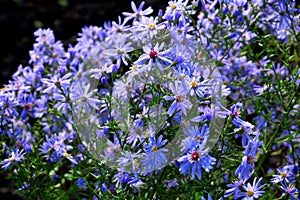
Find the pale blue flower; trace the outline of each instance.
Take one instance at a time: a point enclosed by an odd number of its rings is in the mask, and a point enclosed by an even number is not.
[[[96,110],[98,110],[100,105],[102,101],[101,101],[98,99],[93,97],[95,93],[95,88],[94,90],[90,90],[90,84],[84,85],[77,83],[79,84],[72,85],[72,87],[70,95],[71,99],[76,105],[76,109],[81,110],[82,108],[83,107],[86,113],[90,113],[91,112],[91,108],[93,108]]]
[[[169,151],[165,148],[162,147],[167,143],[167,140],[163,140],[163,136],[161,134],[156,140],[155,135],[153,135],[149,138],[151,142],[145,145],[144,144],[144,148],[145,154],[143,154],[142,167],[143,165],[142,173],[145,174],[146,174],[155,170],[161,169],[167,162],[166,152]]]
[[[180,170],[185,176],[190,175],[191,175],[191,179],[194,180],[196,175],[200,180],[202,177],[202,172],[201,168],[202,168],[207,172],[208,172],[212,169],[212,165],[216,164],[216,159],[209,155],[208,154],[209,149],[204,149],[204,147],[206,143],[204,142],[199,145],[196,146],[192,149],[186,154],[182,155],[178,160],[178,162],[182,163],[180,165]]]
[[[6,170],[11,166],[12,166],[14,162],[22,162],[22,161],[24,158],[25,153],[23,152],[24,150],[17,149],[9,153],[9,158],[5,159],[0,163],[3,166],[0,168],[4,168]]]
[[[127,21],[133,19],[134,21],[138,21],[145,16],[150,15],[153,11],[154,10],[150,7],[146,8],[148,9],[142,10],[145,3],[144,1],[142,2],[141,3],[137,9],[136,5],[134,1],[131,1],[131,7],[133,11],[133,13],[126,12],[122,12],[122,13],[125,17],[125,21]]]
[[[240,197],[244,197],[241,199],[246,200],[251,200],[259,198],[263,195],[264,191],[262,191],[262,188],[265,187],[266,184],[259,186],[262,181],[262,178],[260,178],[257,182],[257,177],[255,177],[252,186],[249,182],[248,184],[243,186],[243,189],[246,191],[241,193]]]
[[[174,82],[174,84],[171,84],[170,87],[171,92],[175,95],[173,96],[165,96],[164,99],[168,101],[173,101],[168,110],[167,114],[170,115],[174,114],[174,113],[179,111],[185,115],[187,115],[187,111],[191,108],[192,104],[188,99],[188,91],[186,90],[185,89],[180,82]]]
[[[169,66],[172,62],[168,57],[168,50],[162,50],[164,46],[164,45],[162,42],[159,46],[158,42],[154,47],[150,44],[148,46],[144,46],[143,49],[144,53],[140,56],[138,60],[133,63],[136,65],[141,65],[149,61],[149,66],[151,67],[156,64],[158,68],[162,71],[163,71],[163,65],[165,66]]]

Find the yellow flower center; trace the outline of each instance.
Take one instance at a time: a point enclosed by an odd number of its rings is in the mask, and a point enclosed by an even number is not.
[[[253,196],[254,195],[254,191],[251,189],[247,191],[247,196]]]
[[[153,29],[155,29],[155,24],[151,23],[149,25],[148,23],[148,28],[152,30]]]
[[[200,142],[201,140],[202,142],[203,137],[202,136],[198,136],[197,138],[196,136],[196,140]]]
[[[183,74],[180,74],[180,78],[183,79],[185,78],[185,74],[181,73]]]
[[[152,147],[152,151],[155,152],[159,151],[158,150],[158,146],[156,145]]]
[[[6,87],[2,87],[4,88],[1,88],[2,93],[3,92],[7,91],[8,88]],[[299,76],[299,78],[300,78],[300,77]]]
[[[133,64],[131,68],[133,71],[138,69],[138,66],[134,65]]]
[[[195,81],[191,81],[190,84],[192,88],[196,88],[198,85],[199,84]]]
[[[175,8],[178,7],[174,4],[173,4],[170,6],[171,10],[177,9]]]
[[[64,152],[63,155],[65,157],[70,157],[71,155],[66,152]]]
[[[19,127],[22,127],[23,123],[20,121],[19,121],[15,124]]]
[[[150,131],[148,130],[144,133],[144,137],[148,138],[150,134]]]
[[[287,174],[286,172],[282,172],[281,174],[282,178],[284,178],[288,175]]]

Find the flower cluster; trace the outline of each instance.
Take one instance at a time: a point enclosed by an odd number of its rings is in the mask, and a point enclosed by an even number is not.
[[[132,1],[132,13],[126,12],[115,21],[105,23],[103,27],[85,26],[78,35],[77,42],[65,48],[61,41],[56,41],[52,29],[39,29],[33,33],[36,39],[27,67],[20,65],[10,81],[0,91],[0,140],[3,147],[0,151],[2,172],[11,173],[11,177],[17,180],[18,193],[32,199],[41,198],[49,199],[64,198],[69,199],[70,194],[80,194],[81,199],[167,199],[255,199],[262,198],[267,199],[284,198],[299,199],[299,167],[300,151],[299,96],[300,71],[299,66],[300,44],[299,9],[294,1],[196,0],[191,1],[175,0],[169,2],[165,10],[160,10],[157,16],[152,16],[152,7],[144,8],[145,1],[138,6]]]

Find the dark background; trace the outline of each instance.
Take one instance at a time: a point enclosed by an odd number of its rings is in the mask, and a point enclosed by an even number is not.
[[[34,37],[33,32],[39,28],[51,28],[54,32],[56,40],[61,40],[66,48],[68,43],[75,44],[77,35],[85,25],[91,25],[102,26],[105,21],[118,21],[118,16],[124,11],[131,12],[131,0],[42,0],[0,0],[0,27],[1,32],[0,43],[0,87],[7,82],[20,64],[27,66],[29,59],[29,50],[33,50]],[[159,8],[164,9],[169,1],[155,0],[145,0],[144,9],[150,6],[154,9],[153,15],[157,15]],[[143,1],[135,0],[137,7]]]
[[[10,80],[12,75],[20,64],[24,66],[28,65],[29,58],[29,51],[33,49],[34,39],[33,32],[39,28],[51,28],[54,32],[56,40],[61,40],[66,48],[68,44],[75,44],[77,35],[83,27],[91,25],[102,26],[105,21],[117,21],[119,16],[124,11],[131,12],[131,0],[73,0],[0,0],[0,28],[1,32],[0,41],[0,88]],[[0,174],[0,199],[21,199],[10,194],[15,190],[14,182],[7,179],[5,174]],[[145,4],[144,9],[150,6],[154,9],[153,15],[157,15],[159,9],[165,9],[169,1],[155,0],[145,0]],[[139,6],[142,1],[136,0],[136,5]]]

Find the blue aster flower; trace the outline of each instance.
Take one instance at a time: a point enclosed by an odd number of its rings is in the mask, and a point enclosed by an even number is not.
[[[223,118],[230,117],[228,116],[238,117],[240,116],[240,112],[242,107],[242,104],[239,102],[235,104],[231,107],[231,109],[229,110],[221,105],[222,104],[218,104],[218,106],[219,106],[223,109],[225,110],[223,111],[217,111],[216,114],[218,117]]]
[[[288,198],[289,196],[291,200],[299,200],[299,193],[298,195],[299,190],[300,189],[298,189],[293,185],[289,184],[289,185],[285,183],[281,183],[281,187],[280,185],[281,190],[285,193],[281,194],[283,195],[281,196],[288,195]]]
[[[208,122],[212,120],[214,116],[214,110],[212,108],[208,107],[202,107],[202,106],[198,108],[200,114],[201,112],[202,114],[202,115],[195,117],[190,120],[193,122],[205,122],[209,121]]]
[[[34,33],[35,39],[36,37],[36,42],[34,45],[34,50],[30,52],[31,59],[30,59],[29,63],[34,63],[34,65],[37,65],[46,63],[51,65],[53,64],[55,65],[59,63],[61,56],[62,58],[65,54],[65,53],[62,42],[60,41],[55,42],[53,31],[49,29],[39,29]],[[54,68],[49,69],[52,71],[53,69]]]
[[[73,149],[73,147],[69,145],[65,144],[65,137],[61,135],[57,135],[55,134],[50,137],[47,134],[46,136],[46,140],[42,145],[40,149],[40,152],[45,155],[46,160],[50,160],[51,163],[60,161],[62,156],[66,157],[68,159],[72,162],[76,164],[76,162],[71,155],[67,153],[67,151]]]
[[[188,127],[184,132],[187,137],[182,142],[184,149],[189,150],[193,149],[195,146],[200,145],[203,143],[206,143],[209,130],[208,126],[205,123],[201,128],[201,129],[197,126],[190,127],[192,126],[188,125]]]
[[[90,90],[90,84],[84,85],[83,85],[79,83],[72,85],[72,90],[70,94],[71,98],[76,104],[77,107],[75,108],[81,110],[82,108],[84,109],[86,113],[90,113],[92,108],[96,110],[98,110],[101,102],[99,99],[93,97],[95,92],[97,91],[93,90]]]
[[[102,183],[100,190],[101,192],[105,192],[109,190],[108,189],[106,183]]]
[[[258,148],[258,147],[262,145],[262,142],[259,141],[259,135],[255,135],[257,136],[252,140],[249,140],[245,150],[244,153],[241,164],[239,166],[236,170],[235,175],[242,177],[248,178],[251,174],[255,167],[254,162],[255,164],[256,159],[256,155]]]
[[[20,104],[24,106],[23,107],[20,117],[23,118],[27,117],[28,112],[29,113],[31,114],[32,109],[35,99],[33,96],[34,95],[26,95],[22,96],[20,100]]]
[[[44,88],[43,93],[52,94],[50,93],[55,93],[59,91],[58,87],[62,87],[64,89],[68,88],[70,85],[71,78],[72,74],[70,73],[68,73],[61,77],[59,74],[53,76],[50,78],[43,78],[42,81],[43,85],[44,83]]]
[[[296,9],[286,7],[289,6],[286,4],[288,4],[286,0],[280,0],[274,4],[274,7],[270,7],[275,11],[275,16],[272,18],[279,21],[277,28],[280,29],[290,28],[293,21],[293,20],[289,12],[297,11],[296,10]]]
[[[96,195],[93,195],[93,196],[92,200],[99,200]]]
[[[115,177],[114,181],[116,182],[116,187],[122,187],[122,185],[127,184],[132,180],[132,178],[129,173],[125,172],[118,172],[118,173],[114,175],[114,179]]]
[[[159,23],[158,21],[158,17],[154,17],[152,16],[150,17],[144,17],[139,21],[135,21],[133,24],[132,31],[140,38],[144,38],[148,37],[153,38],[158,35],[159,31],[159,30],[163,30],[165,28],[165,24],[163,23]]]
[[[225,199],[227,197],[233,196],[235,198],[233,199],[238,199],[240,197],[241,193],[241,189],[244,184],[244,181],[238,180],[234,181],[234,183],[230,184],[229,184],[226,186],[230,188],[226,190],[225,190],[224,195]]]
[[[58,92],[53,94],[53,99],[57,100],[57,102],[54,106],[57,110],[62,112],[62,113],[66,115],[68,110],[71,110],[70,102],[67,101],[67,96],[62,93],[59,90]]]
[[[240,197],[244,197],[241,199],[246,200],[251,200],[256,199],[262,196],[264,192],[264,191],[261,190],[265,187],[266,184],[259,186],[262,181],[262,178],[260,178],[257,182],[257,177],[255,177],[252,186],[249,182],[248,184],[243,186],[243,189],[246,191],[241,193]]]
[[[1,97],[0,107],[2,111],[2,112],[9,116],[18,116],[18,112],[16,108],[16,107],[18,104],[18,103],[14,97],[12,93],[6,93],[2,96]]]
[[[192,105],[190,101],[188,99],[188,92],[180,83],[176,82],[170,86],[170,88],[174,96],[165,96],[164,99],[168,101],[173,101],[173,102],[169,108],[167,113],[168,115],[172,115],[174,112],[179,111],[185,115],[187,115],[187,110],[189,110],[190,109]]]
[[[190,94],[191,95],[193,96],[195,93],[198,97],[203,98],[207,93],[209,88],[208,85],[208,80],[205,80],[201,81],[202,76],[193,76],[186,81],[188,81]]]
[[[185,8],[189,8],[188,1],[186,0],[177,0],[173,1],[169,1],[168,3],[169,5],[166,9],[165,13],[163,17],[163,19],[165,19],[169,21],[176,21],[174,20],[182,21],[186,19],[185,14],[184,16],[184,11],[189,11]]]
[[[52,181],[54,182],[58,180],[59,176],[56,174],[55,173],[52,177]]]
[[[13,151],[9,153],[9,158],[5,159],[2,161],[0,163],[2,165],[1,168],[4,168],[6,170],[11,166],[12,166],[14,162],[22,162],[22,161],[24,158],[25,153],[22,151],[24,151],[23,149],[21,150],[18,148]]]
[[[104,27],[108,32],[111,36],[112,35],[118,32],[127,31],[129,27],[129,25],[126,25],[127,21],[127,19],[124,19],[123,23],[122,20],[121,16],[118,16],[118,22],[112,21],[114,22],[106,22],[104,23]]]
[[[163,140],[163,136],[161,135],[156,139],[155,135],[153,135],[149,137],[150,141],[148,144],[144,145],[144,148],[145,154],[143,154],[143,158],[142,163],[143,168],[142,170],[143,174],[146,174],[155,170],[160,169],[164,166],[163,165],[167,163],[167,159],[166,155],[167,149],[162,147],[167,143],[167,140]]]
[[[281,167],[277,168],[277,173],[278,171],[279,175],[277,174],[271,175],[274,177],[271,180],[272,183],[275,184],[280,183],[278,182],[283,182],[288,183],[294,178],[294,174],[293,169],[294,169],[294,165],[287,165],[282,168]]]
[[[216,164],[216,159],[209,155],[208,154],[209,149],[204,149],[205,143],[203,143],[195,147],[186,154],[182,155],[178,160],[178,162],[182,163],[180,165],[180,170],[185,176],[190,175],[191,175],[191,179],[194,180],[196,175],[200,180],[202,177],[202,172],[201,168],[202,168],[207,172],[208,172],[212,169],[212,165]]]
[[[134,49],[132,46],[131,42],[128,42],[126,37],[122,37],[121,35],[117,34],[116,34],[112,36],[111,35],[112,45],[110,48],[104,50],[103,53],[103,54],[111,57],[117,60],[116,61],[117,69],[123,63],[126,65],[128,65],[127,59],[128,61],[130,58],[128,53],[134,50]]]
[[[54,34],[52,30],[50,28],[44,29],[40,28],[34,32],[34,36],[37,38],[35,40],[36,42],[44,45],[45,43],[50,44],[54,42],[55,40]]]
[[[149,61],[149,66],[152,67],[155,63],[161,71],[163,71],[163,65],[165,66],[169,66],[172,62],[168,57],[168,51],[166,50],[162,50],[164,46],[164,43],[161,43],[159,46],[158,42],[154,47],[151,45],[143,47],[143,49],[144,53],[139,57],[137,61],[134,62],[135,65],[141,65]]]
[[[163,182],[167,185],[167,189],[172,189],[170,188],[177,187],[179,185],[178,182],[179,181],[175,178],[172,180],[164,180]]]
[[[142,10],[144,6],[145,2],[144,1],[142,2],[141,3],[137,9],[135,2],[134,4],[134,1],[131,1],[131,7],[134,13],[124,12],[121,13],[125,16],[125,21],[127,21],[133,19],[134,21],[138,21],[145,16],[150,15],[153,11],[154,10],[150,7],[146,8],[148,9]]]
[[[248,135],[257,135],[258,133],[253,131],[254,125],[246,121],[245,121],[238,117],[234,117],[236,118],[233,118],[232,123],[238,127],[240,127],[233,130],[237,131],[241,130],[243,131],[242,138],[242,144],[244,147],[247,143],[247,141],[253,139]],[[240,135],[238,134],[237,133],[236,138]]]
[[[235,183],[227,184],[227,187],[230,189],[225,190],[224,195],[225,198],[231,196],[235,197],[234,198],[234,199],[238,199],[241,195],[242,190],[242,186],[250,179],[253,174],[252,172],[248,177],[243,176],[239,176],[239,178],[238,179],[233,182]]]
[[[79,187],[84,189],[85,191],[87,188],[85,178],[79,178],[76,182],[76,183],[78,186]]]
[[[77,156],[79,157],[74,157],[70,154],[66,152],[68,151],[66,151],[61,155],[70,161],[72,162],[72,166],[79,164],[78,163],[76,160],[76,159],[80,159],[80,155]]]
[[[149,124],[146,128],[144,125],[144,121],[140,119],[138,119],[134,121],[130,129],[128,137],[127,136],[126,141],[128,144],[132,144],[131,147],[132,148],[133,148],[144,141],[147,138],[153,133],[155,127],[151,126],[151,124]]]
[[[47,97],[43,96],[42,95],[41,99],[36,100],[35,102],[35,106],[33,110],[33,114],[35,118],[40,118],[44,115],[42,114],[46,114],[47,112]]]

